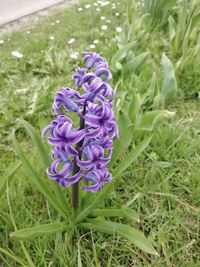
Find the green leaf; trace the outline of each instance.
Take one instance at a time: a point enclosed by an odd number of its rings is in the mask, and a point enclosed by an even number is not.
[[[80,246],[80,242],[78,242],[78,259],[77,257],[78,261],[78,267],[82,267],[83,266],[82,263],[81,257]]]
[[[149,99],[150,103],[152,103],[154,98],[158,92],[157,93],[158,89],[157,91],[156,80],[157,82],[156,72],[154,72],[150,83],[149,90],[148,89],[149,93]]]
[[[22,163],[20,162],[22,161],[16,161],[16,162],[10,165],[6,170],[4,174],[0,179],[0,197],[3,194],[6,188],[6,184],[8,182],[6,181],[11,182],[12,178],[13,178],[15,173],[20,167]]]
[[[150,144],[152,137],[153,136],[150,136],[146,138],[135,147],[132,148],[130,152],[126,155],[121,163],[114,169],[112,173],[114,177],[118,176],[130,166],[137,158],[146,148]]]
[[[130,119],[132,124],[135,125],[136,125],[137,118],[139,115],[141,103],[140,95],[135,92],[132,93],[134,94],[132,94],[129,106],[128,113]]]
[[[131,60],[125,65],[124,70],[125,75],[129,75],[138,71],[138,70],[145,62],[148,58],[149,56],[149,52],[144,52],[135,57]]]
[[[128,52],[136,43],[135,41],[130,43],[126,45],[125,45],[120,49],[116,52],[112,58],[111,63],[112,68],[114,72],[118,71],[120,69],[118,65],[118,64],[121,60],[125,58]]]
[[[171,62],[167,56],[163,53],[162,56],[163,78],[164,76],[163,84],[161,89],[161,93],[164,97],[165,101],[165,105],[167,103],[170,103],[176,97],[177,91],[177,84],[175,76],[174,68]]]
[[[64,222],[58,222],[56,223],[52,223],[40,225],[29,228],[22,229],[11,233],[10,236],[12,239],[17,240],[21,240],[21,241],[33,239],[37,237],[45,236],[49,235],[54,234],[60,231],[63,231],[69,228],[69,226]]]
[[[142,117],[138,126],[139,129],[144,130],[149,132],[153,131],[156,124],[161,118],[166,117],[172,116],[172,113],[174,116],[174,113],[170,112],[166,110],[156,110],[152,111],[145,113]]]
[[[129,208],[125,208],[119,209],[110,208],[108,209],[97,209],[93,210],[91,214],[89,215],[93,216],[110,217],[123,217],[139,222],[140,220],[139,215],[133,210]]]
[[[112,167],[115,162],[123,151],[126,150],[131,143],[133,139],[133,132],[134,128],[133,126],[129,126],[122,134],[119,139],[115,141],[114,146],[113,152],[111,160],[109,164],[109,167]]]
[[[114,235],[115,233],[125,238],[133,243],[142,250],[146,252],[151,254],[158,255],[158,254],[153,247],[150,241],[146,238],[142,232],[134,228],[124,224],[121,224],[109,221],[103,220],[88,219],[85,223],[81,223],[80,226],[84,228],[91,229]]]
[[[12,136],[13,144],[16,151],[21,159],[22,162],[29,176],[32,181],[37,187],[37,188],[45,197],[58,212],[67,220],[68,220],[68,216],[66,212],[66,209],[58,202],[57,198],[50,190],[48,185],[45,181],[44,177],[42,177],[36,172],[34,167],[32,166],[27,158],[22,151],[17,141],[15,136],[15,132],[13,130]]]
[[[27,132],[30,136],[33,142],[42,163],[45,169],[50,166],[51,162],[50,156],[49,155],[47,151],[42,142],[41,138],[36,132],[34,128],[27,122],[21,119],[17,121],[25,128]],[[61,206],[65,207],[66,211],[70,210],[69,209],[69,206],[68,206],[61,189],[61,186],[57,183],[53,182],[51,185],[55,191],[57,198],[57,199]]]
[[[118,122],[117,120],[119,131],[120,137],[123,133],[127,128],[128,127],[132,124],[130,119],[126,112],[122,110],[121,111],[118,116]]]
[[[175,21],[173,17],[171,16],[170,15],[168,19],[169,25],[169,38],[171,42],[174,38],[176,34],[175,23]]]

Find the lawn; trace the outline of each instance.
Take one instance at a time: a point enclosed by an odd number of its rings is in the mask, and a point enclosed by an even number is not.
[[[133,266],[181,266],[189,267],[200,266],[199,220],[200,190],[200,156],[199,65],[197,44],[191,40],[199,32],[194,28],[188,42],[184,42],[186,49],[175,51],[179,43],[175,36],[175,22],[178,18],[177,14],[181,8],[173,0],[172,6],[158,9],[163,13],[155,13],[153,8],[148,10],[149,16],[143,14],[142,7],[135,4],[142,1],[134,1],[133,6],[126,7],[132,1],[83,1],[40,21],[36,24],[16,32],[0,37],[0,128],[0,175],[0,267],[21,266],[88,266],[122,266],[126,267]],[[105,207],[132,208],[140,219],[138,223],[121,217],[111,220],[122,223],[128,223],[143,232],[153,245],[159,256],[146,253],[129,241],[117,235],[110,235],[93,230],[77,230],[72,237],[69,232],[59,232],[53,235],[44,235],[35,239],[21,242],[12,239],[9,234],[15,230],[53,222],[61,219],[51,205],[38,190],[23,165],[10,177],[1,195],[1,179],[9,165],[20,159],[14,148],[11,138],[14,127],[19,145],[26,153],[34,168],[49,186],[53,181],[48,181],[38,156],[37,151],[25,130],[19,127],[19,118],[28,121],[40,135],[42,130],[53,118],[52,105],[54,96],[58,89],[64,86],[74,87],[71,77],[77,65],[82,65],[82,51],[94,51],[106,58],[113,72],[113,79],[111,83],[116,92],[115,109],[119,123],[120,135],[123,136],[123,127],[127,126],[127,118],[129,103],[132,108],[133,116],[137,124],[136,118],[153,110],[160,115],[164,109],[171,116],[163,116],[152,125],[146,124],[146,130],[141,131],[141,127],[133,131],[133,144],[128,147],[126,151],[120,154],[115,166],[126,160],[126,156],[132,148],[138,144],[144,136],[152,136],[152,142],[135,161],[122,172],[105,202]],[[68,204],[70,204],[71,188],[61,188]],[[156,76],[153,97],[149,98],[148,91],[153,83],[154,72]],[[137,96],[141,104],[131,106],[132,95]],[[166,69],[163,60],[163,52],[171,60]],[[168,73],[174,73],[175,77],[168,78]],[[136,60],[135,56],[146,53]],[[50,147],[44,142],[45,147],[50,151]],[[168,21],[171,29],[169,36]],[[190,31],[186,30],[182,38]],[[135,64],[129,66],[130,60]],[[132,25],[131,31],[128,24]]]

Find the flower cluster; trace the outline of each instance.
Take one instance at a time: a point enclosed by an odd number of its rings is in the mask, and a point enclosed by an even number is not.
[[[84,180],[84,184],[83,189],[93,192],[99,191],[107,183],[111,181],[112,177],[106,166],[109,162],[111,157],[114,137],[118,137],[118,131],[112,107],[112,102],[114,95],[113,91],[108,82],[112,77],[106,60],[96,53],[84,52],[84,68],[78,67],[75,71],[73,78],[78,89],[74,90],[70,88],[61,88],[55,97],[53,105],[53,110],[57,117],[41,132],[44,138],[49,131],[48,143],[54,146],[52,153],[52,165],[47,169],[47,173],[50,178],[60,183],[61,185],[66,187],[78,182],[80,180]],[[80,126],[77,128],[73,127],[73,122],[66,111],[76,113],[80,118]]]

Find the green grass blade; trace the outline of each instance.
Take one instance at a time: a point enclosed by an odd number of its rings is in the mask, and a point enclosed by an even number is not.
[[[118,176],[129,167],[146,148],[150,144],[152,137],[153,136],[150,136],[146,138],[136,146],[137,147],[132,148],[131,152],[127,154],[127,155],[119,165],[114,169],[112,173],[114,177]]]
[[[89,229],[93,229],[102,232],[110,234],[115,234],[115,233],[125,238],[133,243],[142,250],[146,252],[151,254],[158,255],[151,243],[144,235],[142,232],[134,228],[124,224],[121,224],[109,221],[103,220],[88,219],[85,223],[81,223],[80,226]]]
[[[62,231],[66,230],[69,226],[67,226],[65,222],[56,222],[58,223],[53,223],[40,225],[29,228],[22,229],[11,233],[10,236],[12,239],[17,240],[26,241],[24,240],[35,239],[33,238],[49,235],[54,234],[60,231]]]
[[[44,167],[45,168],[49,167],[51,163],[51,160],[49,155],[42,142],[41,137],[37,134],[35,130],[29,123],[24,120],[20,119],[19,122],[26,130],[30,136],[37,150],[39,156]],[[57,198],[57,200],[61,203],[59,204],[66,208],[66,212],[67,211],[69,210],[69,206],[67,204],[66,199],[65,199],[60,186],[58,183],[52,183],[51,187],[52,186],[56,194]]]
[[[15,261],[20,264],[24,267],[28,265],[22,260],[18,257],[12,254],[4,249],[0,247],[0,251],[1,253],[6,255],[13,259]]]
[[[50,190],[47,184],[34,169],[30,163],[27,158],[22,151],[16,139],[14,131],[13,130],[12,136],[13,144],[16,151],[21,159],[24,166],[27,171],[28,175],[29,174],[32,181],[37,187],[37,188],[45,197],[58,212],[67,220],[68,220],[68,215],[67,217],[66,210],[60,204],[57,200],[57,199],[54,195]]]
[[[133,210],[128,208],[118,209],[114,209],[111,208],[107,209],[96,209],[92,211],[90,215],[93,216],[111,217],[123,217],[139,222],[140,220],[139,215]]]
[[[0,197],[3,194],[6,189],[7,180],[10,183],[15,173],[20,167],[22,163],[20,162],[22,161],[16,161],[16,162],[12,164],[6,169],[5,173],[0,179]]]

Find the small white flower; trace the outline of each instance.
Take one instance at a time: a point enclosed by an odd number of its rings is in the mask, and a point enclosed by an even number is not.
[[[99,42],[100,41],[96,39],[92,42],[95,44],[98,44]]]
[[[116,14],[115,12],[115,16],[117,16],[117,17],[121,15],[117,12]]]
[[[28,88],[23,88],[21,89],[17,89],[14,91],[18,94],[25,94],[28,90]]]
[[[92,6],[89,4],[88,4],[84,6],[86,7],[84,8],[88,9]]]
[[[105,20],[107,18],[105,16],[101,16],[100,18],[101,20]]]
[[[116,9],[116,6],[112,6],[112,9]]]
[[[100,10],[100,8],[96,8],[96,11],[99,12]]]
[[[111,21],[109,20],[107,20],[107,23],[111,23]]]
[[[53,26],[56,24],[53,22],[50,24]]]
[[[93,44],[91,44],[90,47],[91,49],[95,49],[96,46]]]
[[[102,25],[101,28],[101,30],[106,30],[108,28],[107,25]]]
[[[0,44],[3,44],[5,42],[2,40],[0,40]]]
[[[25,32],[28,34],[32,33],[28,30],[28,31]]]
[[[75,38],[71,38],[68,42],[68,44],[73,44],[75,42]]]
[[[92,5],[97,6],[98,6],[98,3],[95,3]]]
[[[55,39],[54,36],[50,36],[49,38],[50,40],[54,40]]]
[[[120,27],[116,27],[116,32],[120,32],[118,33],[122,32],[122,28]]]
[[[77,52],[75,52],[71,54],[70,57],[70,58],[75,59],[77,59],[78,55]]]
[[[22,58],[23,56],[24,55],[20,53],[17,51],[13,51],[12,50],[11,55],[17,58]]]
[[[61,22],[58,20],[56,20],[56,23],[59,24]]]
[[[77,12],[81,12],[83,9],[81,7],[77,9],[79,11]]]
[[[102,2],[100,3],[102,7],[107,5],[111,2],[107,1],[106,2]]]

